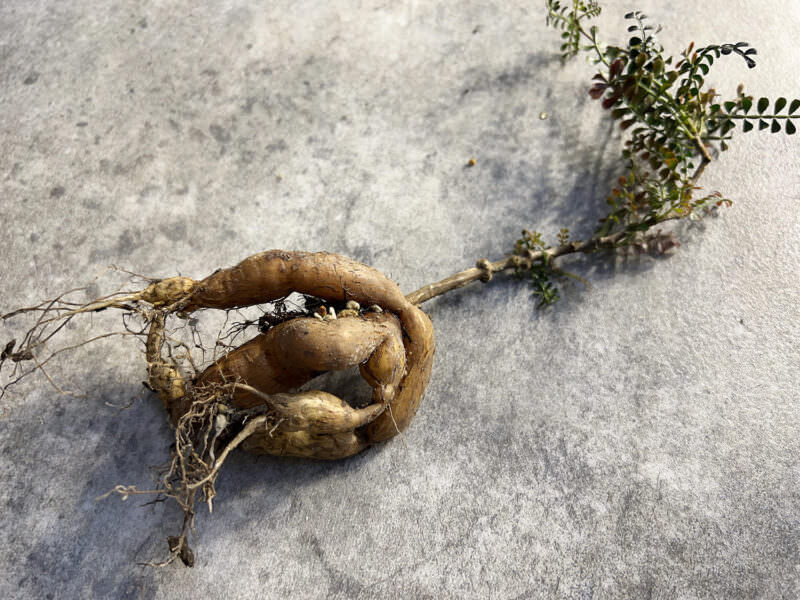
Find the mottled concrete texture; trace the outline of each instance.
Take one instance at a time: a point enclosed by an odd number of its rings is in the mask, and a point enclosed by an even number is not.
[[[119,482],[147,487],[169,451],[170,435],[157,400],[142,391],[143,357],[134,339],[106,340],[52,366],[50,374],[63,388],[83,392],[87,398],[60,397],[42,376],[21,385],[2,402],[0,470],[0,598],[797,598],[800,594],[800,352],[799,139],[751,133],[708,170],[702,184],[726,192],[736,203],[718,218],[679,228],[682,247],[668,259],[577,260],[569,265],[593,285],[568,284],[557,307],[537,314],[528,289],[505,277],[426,304],[437,329],[438,349],[432,380],[418,417],[403,437],[350,460],[332,464],[236,455],[222,473],[214,514],[199,510],[196,568],[143,569],[135,563],[163,556],[180,514],[173,505],[95,498]],[[619,143],[586,93],[592,67],[579,60],[562,69],[557,58],[558,36],[544,26],[543,1],[333,1],[115,2],[7,0],[0,4],[0,273],[0,311],[39,301],[81,284],[97,295],[115,278],[92,279],[110,263],[145,275],[204,274],[266,248],[325,250],[347,254],[387,272],[406,291],[507,251],[524,225],[552,235],[565,224],[579,237],[591,231],[614,177]],[[624,40],[623,13],[637,7],[665,26],[660,41],[676,53],[684,44],[747,41],[758,48],[759,67],[751,71],[733,56],[711,74],[718,89],[730,96],[740,80],[756,95],[798,97],[800,15],[795,0],[609,1],[599,26],[610,41]],[[63,333],[66,344],[119,323],[106,314],[80,320]],[[21,331],[15,321],[0,324],[3,342]]]

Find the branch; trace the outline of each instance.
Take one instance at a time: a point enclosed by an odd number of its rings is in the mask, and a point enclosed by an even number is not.
[[[586,240],[573,242],[537,251],[528,250],[525,256],[514,255],[494,262],[483,259],[477,261],[476,266],[456,273],[437,282],[426,285],[407,295],[406,299],[414,305],[418,305],[450,291],[464,287],[478,280],[485,282],[490,281],[494,273],[510,270],[531,270],[537,263],[551,264],[553,259],[569,254],[578,253],[588,253],[603,249],[614,249],[620,241],[631,232],[626,228],[613,234],[605,236],[594,236]],[[694,186],[702,175],[710,160],[704,158],[689,181],[690,185]],[[672,211],[653,222],[648,229],[663,222],[682,218],[687,215]]]
[[[575,253],[587,253],[606,248],[611,249],[629,232],[625,229],[608,236],[593,237],[583,241],[579,241],[537,251],[528,251],[525,256],[514,255],[494,262],[482,259],[477,262],[475,267],[464,270],[435,283],[429,284],[407,295],[406,299],[413,304],[418,305],[431,299],[479,280],[486,282],[490,281],[494,273],[513,269],[530,270],[538,261],[548,261],[564,255]],[[679,218],[677,215],[668,218]]]

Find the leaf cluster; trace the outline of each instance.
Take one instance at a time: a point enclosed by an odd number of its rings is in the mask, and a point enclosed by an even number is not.
[[[632,161],[626,175],[620,176],[615,186],[606,199],[611,211],[600,220],[596,235],[605,236],[621,230],[626,234],[619,239],[618,246],[624,246],[634,242],[639,232],[643,232],[660,223],[669,219],[690,216],[695,218],[722,206],[730,206],[731,201],[716,191],[696,198],[695,191],[702,189],[690,182],[683,185],[676,185],[669,181],[665,182],[656,175],[641,169],[637,162]]]
[[[647,15],[635,10],[625,15],[627,42],[624,46],[605,45],[598,40],[598,27],[585,25],[602,11],[594,0],[546,0],[547,23],[561,31],[561,57],[567,60],[585,51],[598,67],[588,94],[602,104],[626,135],[622,155],[626,171],[607,196],[608,214],[602,218],[595,232],[595,239],[613,237],[615,246],[637,246],[647,230],[667,220],[686,217],[697,218],[731,202],[720,193],[698,194],[697,179],[713,153],[726,151],[737,125],[744,133],[756,129],[795,135],[800,114],[800,98],[790,101],[783,97],[773,101],[763,97],[756,101],[739,86],[735,97],[724,100],[705,82],[716,61],[726,56],[738,56],[750,68],[754,68],[757,51],[746,42],[725,43],[696,47],[693,41],[679,56],[668,56],[656,38],[662,27],[650,24]],[[541,303],[547,305],[558,299],[558,290],[552,286],[551,277],[560,272],[553,265],[535,261],[528,276]],[[514,253],[520,255],[547,248],[539,233],[525,230],[515,246]],[[559,236],[559,246],[566,244],[566,237]]]
[[[691,212],[690,196],[695,189],[694,172],[698,164],[712,159],[708,148],[716,147],[721,151],[726,150],[737,123],[741,123],[743,131],[752,130],[756,122],[761,130],[769,127],[772,132],[780,132],[782,119],[786,133],[793,134],[796,130],[793,113],[800,107],[800,100],[792,101],[787,114],[779,114],[787,104],[785,97],[775,100],[773,114],[765,114],[771,101],[762,97],[756,106],[757,114],[751,113],[753,98],[744,94],[741,85],[734,99],[721,102],[715,89],[705,87],[705,79],[716,59],[729,55],[739,55],[750,68],[754,68],[756,51],[746,41],[694,48],[694,42],[677,58],[666,55],[654,36],[661,30],[647,23],[647,16],[637,10],[624,15],[631,23],[626,29],[631,36],[625,47],[610,46],[601,50],[594,27],[586,36],[592,43],[584,48],[593,52],[602,69],[593,78],[594,84],[589,91],[591,98],[599,99],[625,132],[630,129],[623,154],[629,169],[629,183],[637,183],[636,200],[650,199],[661,206],[664,198],[672,199],[672,209],[679,209],[684,216]],[[629,205],[637,212],[638,202]],[[614,202],[609,202],[614,210],[619,209]]]
[[[514,273],[515,278],[527,280],[531,283],[534,297],[538,300],[537,307],[542,308],[553,304],[560,299],[560,293],[554,282],[554,278],[557,274],[547,253],[543,253],[540,259],[534,260],[530,268],[517,268]],[[544,241],[541,232],[524,229],[521,237],[516,241],[514,249],[514,256],[530,257],[549,248]],[[562,229],[558,238],[566,240],[567,230]]]
[[[601,8],[595,0],[573,0],[564,4],[559,0],[547,0],[547,24],[556,27],[562,31],[561,35],[562,43],[560,47],[562,59],[566,60],[578,54],[581,49],[581,22],[599,16]]]

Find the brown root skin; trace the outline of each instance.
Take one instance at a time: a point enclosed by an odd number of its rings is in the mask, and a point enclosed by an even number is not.
[[[343,256],[329,253],[290,252],[278,250],[273,250],[248,257],[234,267],[223,269],[196,283],[189,302],[184,310],[188,312],[200,308],[227,309],[263,303],[285,296],[294,291],[318,297],[333,302],[355,300],[363,306],[377,305],[395,314],[410,305],[396,284],[375,269]]]
[[[288,432],[284,435],[277,437],[266,435],[251,435],[241,444],[243,449],[252,453],[322,459],[331,459],[348,457],[356,454],[366,449],[369,445],[353,431],[334,434],[324,434],[313,432],[307,431]]]
[[[386,408],[383,404],[373,404],[361,409],[354,409],[347,402],[332,394],[319,390],[313,390],[296,394],[275,394],[270,397],[270,405],[282,421],[270,437],[279,438],[281,433],[314,432],[321,434],[330,434],[349,433],[371,421]]]
[[[162,280],[153,283],[139,293],[142,301],[149,303],[158,308],[173,304],[189,296],[196,286],[196,282],[190,278],[184,277],[174,277]]]
[[[174,415],[172,410],[176,403],[186,397],[186,383],[176,367],[167,363],[162,357],[162,348],[164,341],[164,329],[166,316],[163,312],[157,311],[152,316],[146,344],[146,355],[148,371],[148,381],[150,388],[157,392],[173,423],[176,424],[180,415]]]
[[[277,426],[252,433],[242,446],[253,450],[275,454],[334,459],[352,455],[370,445],[387,440],[407,427],[417,410],[430,376],[434,349],[433,327],[426,314],[408,301],[396,285],[377,270],[340,255],[324,253],[288,252],[275,250],[251,256],[232,268],[220,270],[198,282],[181,276],[156,282],[141,292],[141,300],[162,308],[161,314],[175,311],[190,312],[205,308],[228,309],[274,301],[296,291],[332,302],[356,301],[362,306],[378,305],[384,312],[360,315],[351,310],[346,317],[324,322],[311,318],[296,318],[286,321],[237,348],[205,370],[194,383],[195,394],[180,393],[186,386],[175,366],[160,358],[162,320],[154,318],[148,342],[149,383],[160,395],[175,425],[188,410],[202,387],[233,384],[232,403],[237,409],[262,406],[279,420]],[[291,394],[293,390],[322,372],[358,366],[373,390],[373,404],[358,412],[338,398],[322,392]]]
[[[391,314],[382,313],[338,319],[326,322],[311,318],[296,318],[274,327],[266,333],[259,335],[232,351],[205,370],[197,379],[198,386],[214,383],[242,381],[266,394],[280,393],[301,386],[323,372],[348,369],[363,364],[362,373],[376,392],[383,386],[398,386],[405,369],[405,353],[402,346],[399,320]],[[236,390],[232,403],[239,408],[249,408],[264,402],[261,398],[243,390]],[[375,401],[388,402],[385,392],[372,395]]]
[[[105,495],[157,494],[176,500],[184,515],[181,534],[169,537],[169,560],[151,565],[164,566],[177,559],[191,567],[195,560],[187,538],[193,527],[196,502],[201,499],[211,508],[216,493],[214,483],[227,456],[240,447],[253,452],[333,460],[350,456],[402,432],[414,417],[430,377],[434,351],[434,335],[431,320],[402,294],[397,285],[375,269],[336,254],[274,251],[251,256],[232,268],[220,270],[199,282],[182,276],[157,281],[136,292],[120,291],[81,305],[60,298],[4,315],[3,319],[22,313],[39,313],[36,324],[28,331],[18,350],[13,340],[2,349],[0,363],[35,360],[36,353],[76,315],[114,308],[139,315],[145,321],[148,385],[157,392],[169,416],[175,435],[171,461],[155,490],[139,490],[131,486],[117,486]],[[187,344],[167,337],[166,326],[169,315],[183,316],[200,309],[230,309],[281,300],[293,292],[309,295],[338,306],[347,305],[338,319],[322,320],[279,310],[270,315],[269,328],[198,373]],[[373,390],[370,405],[355,409],[348,402],[322,390],[295,391],[319,373],[356,367]],[[184,374],[176,356],[184,356],[196,374],[193,381]],[[129,330],[102,335],[86,342],[116,334],[143,336],[145,331]],[[47,376],[44,366],[55,354],[75,348],[66,346],[35,365]],[[189,352],[173,353],[178,345]]]

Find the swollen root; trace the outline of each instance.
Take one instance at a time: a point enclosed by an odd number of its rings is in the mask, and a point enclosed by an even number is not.
[[[159,395],[176,435],[170,462],[155,491],[119,486],[110,492],[124,496],[150,492],[176,501],[184,513],[182,532],[169,538],[170,558],[159,566],[179,559],[190,567],[195,560],[187,538],[193,527],[195,502],[202,501],[212,508],[217,474],[230,452],[239,447],[252,452],[322,459],[346,458],[403,431],[415,414],[430,376],[434,350],[433,328],[427,316],[404,297],[397,285],[376,270],[337,254],[271,251],[249,257],[237,265],[200,280],[178,277],[152,282],[139,291],[118,293],[81,305],[59,299],[8,314],[37,313],[38,319],[19,344],[8,342],[0,357],[0,366],[13,363],[15,377],[4,388],[34,370],[42,370],[55,352],[42,361],[37,358],[55,334],[77,315],[117,308],[145,323],[144,329],[131,329],[125,318],[126,331],[111,335],[136,335],[144,340],[148,387]],[[259,333],[238,346],[216,342],[228,351],[205,365],[195,365],[189,346],[181,355],[174,353],[175,343],[167,333],[167,323],[173,316],[191,323],[195,312],[208,309],[228,311],[271,302],[273,309],[258,320]],[[321,374],[356,367],[373,392],[367,407],[318,389],[297,391]],[[305,296],[306,305],[295,311],[278,309],[293,292]],[[17,366],[28,361],[35,363],[31,370],[17,373]]]
[[[288,417],[269,437],[260,434],[245,446],[251,451],[325,459],[344,458],[395,435],[407,426],[415,414],[430,376],[434,349],[433,328],[426,314],[407,301],[396,285],[378,271],[344,257],[332,254],[272,251],[247,258],[238,265],[218,271],[201,281],[175,277],[152,285],[142,292],[142,299],[153,304],[165,316],[173,312],[190,313],[204,308],[228,309],[274,301],[294,292],[310,295],[333,304],[359,307],[346,309],[347,316],[330,319],[335,308],[320,319],[310,316],[292,318],[243,344],[206,369],[194,383],[242,383],[265,395],[283,394],[281,402]],[[313,397],[293,391],[320,373],[359,366],[366,381],[373,387],[373,405],[366,413],[353,414],[345,408],[346,402],[330,395]],[[176,366],[159,357],[159,330],[155,319],[147,348],[151,387],[158,392],[174,424],[189,407],[191,402]],[[233,397],[236,407],[270,405],[269,401],[253,393],[241,391]],[[305,427],[290,428],[294,422],[305,422]],[[364,306],[379,308],[370,312],[360,310]]]

